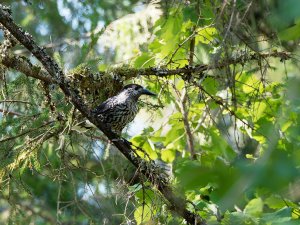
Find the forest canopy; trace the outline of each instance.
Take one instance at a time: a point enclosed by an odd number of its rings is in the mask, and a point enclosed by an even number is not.
[[[166,225],[185,224],[218,225],[299,224],[300,210],[300,151],[300,79],[299,75],[300,31],[300,2],[296,0],[230,0],[203,0],[185,1],[148,0],[104,1],[58,0],[49,1],[33,0],[2,0],[0,7],[0,224],[109,224]],[[116,95],[126,84],[138,84],[157,94],[155,98],[142,96],[138,102],[140,110],[133,122],[127,125],[120,136],[95,115],[93,109],[109,98]],[[88,121],[92,126],[88,128],[81,125]]]

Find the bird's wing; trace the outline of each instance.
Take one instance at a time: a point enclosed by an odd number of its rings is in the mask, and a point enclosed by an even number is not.
[[[95,108],[92,112],[98,114],[102,114],[108,111],[113,107],[114,103],[115,102],[113,98],[110,98],[108,99]]]

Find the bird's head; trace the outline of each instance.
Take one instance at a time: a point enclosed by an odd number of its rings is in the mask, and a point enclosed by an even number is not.
[[[142,95],[156,96],[156,94],[141,86],[142,85],[134,84],[129,84],[125,86],[124,86],[120,93],[124,93],[126,95],[134,98],[137,99]]]

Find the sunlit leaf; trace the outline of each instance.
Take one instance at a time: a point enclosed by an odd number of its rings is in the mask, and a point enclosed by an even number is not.
[[[205,28],[198,28],[197,33],[196,39],[196,43],[200,42],[201,43],[208,44],[212,42],[214,38],[217,33],[217,32],[216,28],[212,27],[209,27]]]
[[[253,112],[255,120],[255,121],[259,119],[260,117],[261,119],[261,117],[265,111],[267,107],[266,103],[262,101],[260,102],[255,102],[253,105]]]
[[[176,154],[176,150],[172,149],[163,149],[161,152],[161,159],[166,162],[168,163],[172,163],[174,161]]]
[[[134,67],[139,68],[148,67],[153,66],[155,61],[154,57],[147,53],[144,53],[136,59],[134,63]]]
[[[135,209],[134,213],[134,217],[137,223],[137,224],[148,223],[146,222],[150,221],[151,217],[152,217],[152,213],[151,208],[147,205],[142,205],[144,206],[139,206],[139,207]]]
[[[264,206],[262,199],[260,198],[255,198],[257,199],[252,199],[246,206],[244,210],[244,213],[254,217],[260,217],[263,211],[263,204]]]
[[[275,195],[273,195],[264,200],[265,204],[269,207],[273,209],[280,209],[285,207],[286,206],[287,206],[283,198],[279,196]]]

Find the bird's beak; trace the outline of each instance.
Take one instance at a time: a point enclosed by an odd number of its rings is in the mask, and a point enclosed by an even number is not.
[[[156,94],[152,92],[145,88],[144,88],[141,93],[141,94],[153,96],[156,96]]]

